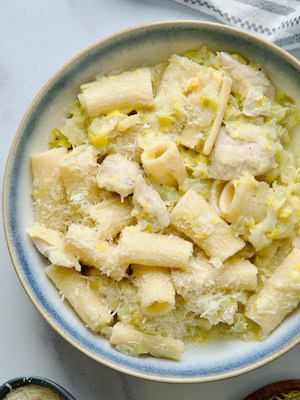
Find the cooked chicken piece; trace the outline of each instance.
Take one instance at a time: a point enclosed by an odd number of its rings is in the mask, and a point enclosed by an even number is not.
[[[270,169],[276,166],[275,161],[275,149],[273,144],[267,137],[267,128],[248,123],[235,127],[226,126],[221,128],[211,155],[211,165],[209,170],[210,176],[215,179],[228,180],[239,178],[243,173],[248,173],[254,176],[262,175]]]
[[[99,167],[99,170],[97,174],[97,183],[100,188],[104,188],[109,191],[115,192],[124,197],[125,197],[133,193],[134,185],[136,179],[141,172],[139,165],[135,162],[129,161],[123,156],[119,154],[116,154],[107,156]]]
[[[274,88],[264,73],[254,69],[247,65],[242,64],[227,54],[222,52],[221,54],[222,68],[233,80],[232,88],[233,92],[240,94],[243,98],[243,113],[247,116],[255,117],[256,116],[268,114],[271,106],[270,101],[274,96]]]
[[[143,176],[138,176],[135,183],[133,198],[133,203],[135,208],[137,212],[144,211],[147,216],[149,216],[152,221],[157,228],[160,229],[168,226],[170,222],[168,210],[165,204],[158,193],[151,185],[148,185],[142,177]]]

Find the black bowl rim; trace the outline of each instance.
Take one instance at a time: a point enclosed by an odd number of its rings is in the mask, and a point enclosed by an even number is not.
[[[4,399],[6,395],[10,393],[11,390],[24,386],[32,384],[47,387],[52,390],[63,398],[63,400],[76,400],[72,395],[61,386],[55,382],[46,378],[41,377],[37,376],[21,376],[6,381],[3,385],[0,386],[0,400]]]

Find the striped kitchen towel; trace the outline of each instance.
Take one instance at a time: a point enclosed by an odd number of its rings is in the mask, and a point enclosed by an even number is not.
[[[224,23],[242,28],[264,37],[272,41],[276,44],[288,50],[295,49],[300,47],[300,0],[174,0],[215,17]]]

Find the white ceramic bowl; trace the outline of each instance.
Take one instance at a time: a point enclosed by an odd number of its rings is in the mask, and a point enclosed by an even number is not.
[[[93,45],[81,53],[60,69],[45,85],[34,100],[22,121],[15,138],[8,159],[4,185],[3,206],[4,223],[7,241],[14,266],[21,282],[32,302],[53,328],[75,347],[95,360],[120,371],[136,376],[154,380],[170,382],[201,382],[222,379],[246,372],[265,364],[286,352],[300,341],[300,311],[293,313],[266,341],[246,343],[237,340],[221,341],[201,346],[189,345],[180,362],[176,362],[149,357],[133,358],[115,351],[106,340],[89,332],[66,303],[62,303],[59,294],[43,272],[43,268],[47,263],[38,253],[27,237],[25,231],[33,222],[29,161],[30,155],[47,149],[47,137],[52,128],[58,125],[64,116],[64,111],[75,98],[81,83],[91,80],[96,74],[109,72],[121,68],[125,70],[137,66],[157,63],[168,58],[171,54],[199,48],[203,43],[213,50],[222,50],[240,54],[263,65],[273,82],[299,101],[300,90],[300,63],[286,52],[263,40],[239,30],[212,23],[185,21],[174,21],[144,25],[116,34]]]

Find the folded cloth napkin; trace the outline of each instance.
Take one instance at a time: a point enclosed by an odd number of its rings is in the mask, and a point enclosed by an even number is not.
[[[222,22],[231,25],[250,31],[272,41],[276,44],[288,50],[295,49],[300,47],[300,0],[174,0],[207,14],[214,16]]]

